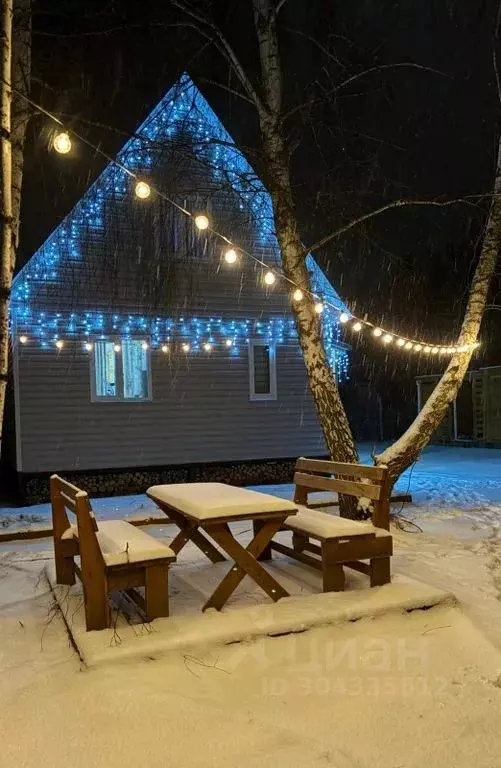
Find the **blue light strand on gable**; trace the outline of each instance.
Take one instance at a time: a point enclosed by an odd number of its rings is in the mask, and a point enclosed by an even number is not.
[[[240,200],[240,208],[249,210],[256,227],[260,246],[269,248],[276,262],[280,264],[280,254],[275,233],[271,197],[214,112],[186,73],[160,102],[136,133],[135,137],[126,144],[117,157],[119,164],[135,173],[150,169],[154,164],[158,146],[176,136],[179,131],[187,131],[193,139],[197,153],[211,168],[214,180],[228,182]],[[12,295],[11,315],[19,323],[27,304],[36,299],[37,287],[60,281],[59,269],[63,264],[81,260],[84,256],[83,239],[88,232],[104,232],[104,210],[107,200],[120,198],[132,193],[131,180],[125,169],[111,162],[79,202],[15,278]],[[313,291],[344,311],[345,307],[334,289],[312,257],[308,254],[307,261]],[[339,337],[339,329],[333,313],[324,312],[322,319],[324,340],[330,359],[334,363],[335,353],[328,350]]]

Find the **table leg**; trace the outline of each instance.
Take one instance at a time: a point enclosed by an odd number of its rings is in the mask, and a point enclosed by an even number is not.
[[[198,528],[200,524],[190,521],[177,511],[166,505],[162,506],[157,500],[157,504],[168,517],[180,528],[180,532],[169,545],[176,555],[180,552],[187,542],[191,540],[213,563],[224,562],[226,559]]]
[[[227,524],[223,523],[210,525],[210,534],[221,547],[234,561],[234,565],[221,582],[204,606],[203,610],[212,607],[220,610],[224,605],[246,575],[248,575],[275,601],[288,595],[287,591],[269,574],[257,559],[267,546],[284,521],[285,518],[263,521],[263,525],[246,549],[234,538]]]

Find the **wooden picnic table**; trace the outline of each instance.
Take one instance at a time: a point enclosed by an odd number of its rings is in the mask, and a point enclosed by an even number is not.
[[[214,563],[224,561],[225,558],[206,536],[210,536],[233,561],[233,565],[205,604],[203,610],[212,607],[221,610],[246,574],[275,601],[289,594],[271,575],[258,559],[270,544],[273,537],[283,524],[286,518],[297,513],[297,508],[294,503],[274,496],[220,483],[185,483],[152,486],[147,490],[147,494],[170,519],[179,527],[180,531],[169,546],[177,555],[189,540],[193,543]],[[247,520],[253,521],[254,537],[245,549],[232,533],[228,523]]]

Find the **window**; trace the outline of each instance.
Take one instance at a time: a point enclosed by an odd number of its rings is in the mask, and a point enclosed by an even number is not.
[[[249,367],[250,401],[269,400],[277,400],[276,367],[275,349],[274,345],[263,340],[253,340],[249,342]]]
[[[145,400],[151,399],[151,375],[149,350],[144,341],[137,339],[114,340],[98,341],[94,343],[92,359],[92,397],[93,401],[108,400],[118,401]]]

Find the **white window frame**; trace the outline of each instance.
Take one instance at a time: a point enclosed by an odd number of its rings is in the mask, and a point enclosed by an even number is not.
[[[117,375],[116,387],[118,394],[113,396],[97,396],[96,390],[95,344],[102,341],[119,344],[121,348],[123,343],[126,339],[119,336],[110,336],[105,339],[88,340],[94,345],[89,355],[90,359],[91,391],[91,402],[96,403],[142,403],[152,401],[152,376],[150,339],[144,336],[127,337],[127,339],[138,341],[148,342],[147,359],[147,377],[148,389],[147,396],[142,398],[126,398],[123,394],[124,390],[122,354],[122,350],[115,352],[115,363]]]
[[[249,375],[249,400],[253,402],[277,400],[277,385],[276,362],[276,346],[275,342],[270,342],[264,339],[254,339],[249,340],[248,349]],[[256,393],[255,388],[255,373],[254,348],[257,346],[265,346],[269,348],[270,391],[267,393]]]

